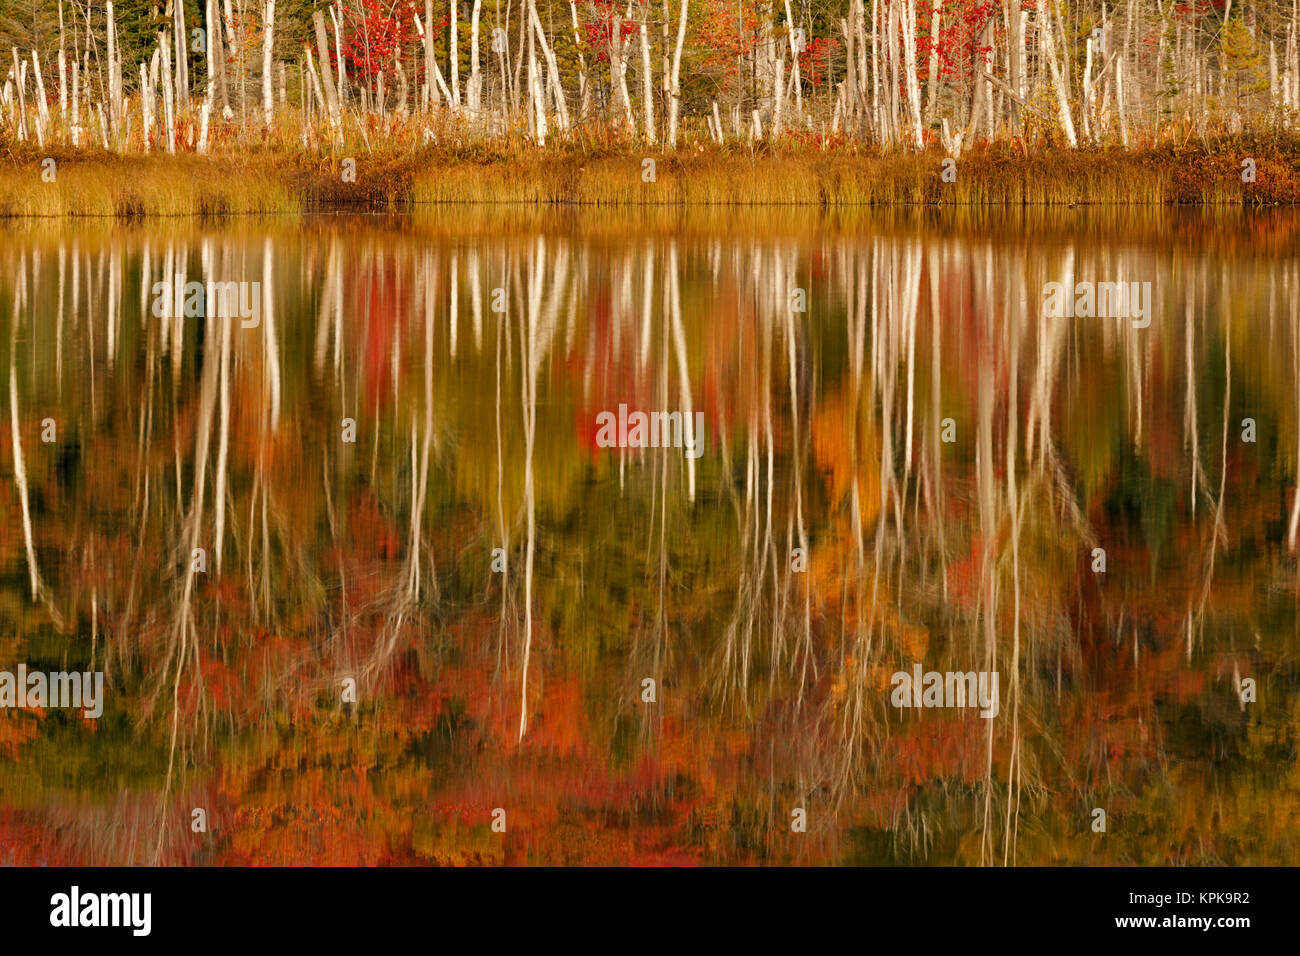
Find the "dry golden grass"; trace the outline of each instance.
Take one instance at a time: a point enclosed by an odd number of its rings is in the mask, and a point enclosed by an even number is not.
[[[794,206],[813,208],[925,205],[978,207],[1195,204],[1242,206],[1300,202],[1300,139],[1262,142],[1239,138],[1191,147],[1131,151],[1043,149],[1029,152],[1006,146],[971,151],[955,164],[955,181],[943,181],[944,155],[937,151],[882,154],[851,145],[792,140],[779,149],[691,144],[669,155],[624,144],[565,144],[542,150],[518,142],[468,147],[415,147],[406,139],[350,157],[308,151],[280,142],[249,150],[219,145],[214,156],[54,152],[55,181],[42,179],[44,155],[33,150],[0,152],[0,217],[218,217],[255,214],[300,214],[314,209],[415,210],[434,204],[521,204],[537,206],[696,207]],[[1241,182],[1241,159],[1254,158],[1257,175],[1254,183]],[[355,161],[355,179],[343,175],[347,158]]]
[[[40,159],[0,166],[0,217],[103,217],[124,218],[178,216],[221,217],[261,212],[298,213],[304,205],[290,167],[254,160],[156,155],[126,159],[112,155],[55,154],[52,182],[45,179]]]

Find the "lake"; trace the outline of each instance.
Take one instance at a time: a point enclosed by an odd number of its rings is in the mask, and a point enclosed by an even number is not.
[[[0,387],[9,399],[0,456],[0,683],[0,842],[16,864],[1294,864],[1300,835],[1297,534],[1300,518],[1300,213],[1161,209],[646,210],[461,206],[397,216],[324,215],[300,220],[7,221],[0,256]],[[69,697],[72,675],[103,674],[98,713]]]

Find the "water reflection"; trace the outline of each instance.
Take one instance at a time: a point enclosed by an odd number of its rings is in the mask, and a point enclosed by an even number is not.
[[[1296,536],[1300,519],[1300,274],[1294,213],[1235,217],[1071,210],[994,224],[957,210],[825,218],[734,214],[611,223],[592,217],[488,209],[393,220],[323,218],[306,224],[13,226],[0,250],[0,338],[11,410],[0,536],[0,670],[103,670],[107,702],[98,721],[52,707],[0,710],[0,837],[18,863],[1294,863],[1297,846]],[[1045,318],[1043,288],[1054,282],[1150,282],[1150,325],[1122,317]],[[897,673],[997,673],[997,717],[959,706],[896,706]],[[674,411],[703,454],[630,441],[627,412]],[[616,448],[599,434],[602,412],[620,418]]]

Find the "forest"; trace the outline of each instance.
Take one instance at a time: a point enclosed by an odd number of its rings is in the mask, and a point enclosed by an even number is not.
[[[0,45],[8,54],[0,110],[0,143],[123,153],[238,150],[266,144],[321,153],[335,148],[488,150],[505,144],[657,147],[661,151],[758,143],[821,149],[848,143],[887,150],[940,148],[951,158],[977,144],[1138,148],[1259,131],[1295,130],[1300,110],[1300,57],[1297,0],[667,0],[488,0],[344,0],[314,5],[304,0],[104,0],[1,0]]]

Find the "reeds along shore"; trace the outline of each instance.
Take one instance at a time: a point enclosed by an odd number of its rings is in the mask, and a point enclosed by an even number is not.
[[[892,205],[966,206],[1201,205],[1257,207],[1300,202],[1300,137],[1232,138],[1194,146],[1133,151],[1048,149],[1026,152],[1001,147],[973,150],[954,164],[940,151],[882,153],[837,143],[821,148],[733,148],[704,145],[663,156],[626,147],[595,150],[522,147],[470,156],[432,147],[319,156],[297,151],[224,151],[218,155],[125,156],[107,152],[20,148],[0,155],[0,217],[135,217],[191,215],[301,214],[324,208],[353,208],[366,211],[412,211],[435,204],[510,203],[544,206],[749,206],[777,204],[819,208]]]

